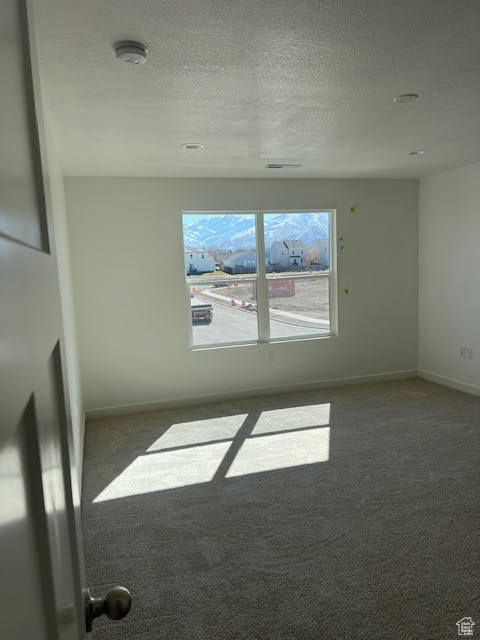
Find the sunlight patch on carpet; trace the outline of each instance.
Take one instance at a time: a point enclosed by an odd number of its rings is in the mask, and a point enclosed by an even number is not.
[[[151,454],[138,457],[121,473],[94,499],[94,503],[191,485],[208,482],[212,480],[226,453],[230,446],[230,442],[224,442],[177,450]]]
[[[210,441],[233,438],[237,433],[244,422],[248,414],[241,414],[229,416],[212,418],[174,424],[148,448],[148,452],[169,448],[185,446]]]
[[[227,478],[279,469],[329,461],[330,427],[323,427],[297,432],[291,432],[247,439],[243,444],[226,475]]]

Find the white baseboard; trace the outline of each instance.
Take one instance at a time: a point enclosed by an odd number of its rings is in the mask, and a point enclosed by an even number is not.
[[[351,377],[328,379],[284,385],[260,387],[193,396],[172,398],[166,400],[104,407],[86,410],[86,419],[120,415],[124,415],[157,410],[232,400],[249,397],[318,389],[332,387],[407,379],[408,378],[417,377],[418,373],[416,369],[372,374],[368,374]]]
[[[447,377],[428,371],[420,369],[418,372],[418,376],[429,381],[433,382],[476,396],[480,396],[480,387],[454,379]]]

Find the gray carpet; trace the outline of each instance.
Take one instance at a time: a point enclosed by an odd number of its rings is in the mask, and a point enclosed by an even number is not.
[[[118,623],[100,619],[95,622],[94,640],[139,640],[322,639],[330,640],[444,639],[458,637],[456,621],[471,615],[480,634],[479,587],[479,481],[480,399],[418,379],[408,381],[355,386],[266,397],[88,422],[83,507],[85,552],[89,584],[96,596],[118,582],[133,592],[133,607],[128,617]]]

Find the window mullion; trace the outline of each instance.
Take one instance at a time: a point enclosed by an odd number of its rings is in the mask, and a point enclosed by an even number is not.
[[[337,309],[338,297],[337,284],[337,248],[335,211],[330,211],[329,218],[329,309],[330,331],[331,335],[338,335],[338,320]]]
[[[258,212],[255,214],[256,220],[257,271],[257,283],[256,287],[257,303],[257,314],[259,342],[268,342],[270,338],[269,305],[265,263],[264,228],[264,214]]]

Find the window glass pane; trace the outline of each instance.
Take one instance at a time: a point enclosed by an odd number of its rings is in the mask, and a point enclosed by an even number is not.
[[[193,346],[240,342],[258,340],[256,294],[253,282],[238,281],[233,280],[227,284],[189,283],[188,290],[191,304],[192,342]]]
[[[264,221],[265,252],[267,273],[310,272],[324,271],[329,269],[330,262],[329,249],[329,213],[324,211],[319,213],[293,213],[265,214]]]
[[[256,272],[256,249],[255,214],[241,214],[229,213],[227,214],[183,214],[183,221],[185,269],[187,280],[191,280],[201,278],[241,276],[245,275],[250,276]]]
[[[270,315],[270,332],[271,338],[293,337],[323,334],[328,335],[330,331],[329,308],[329,278],[324,276],[319,278],[297,279],[280,279],[268,278],[268,284]]]

